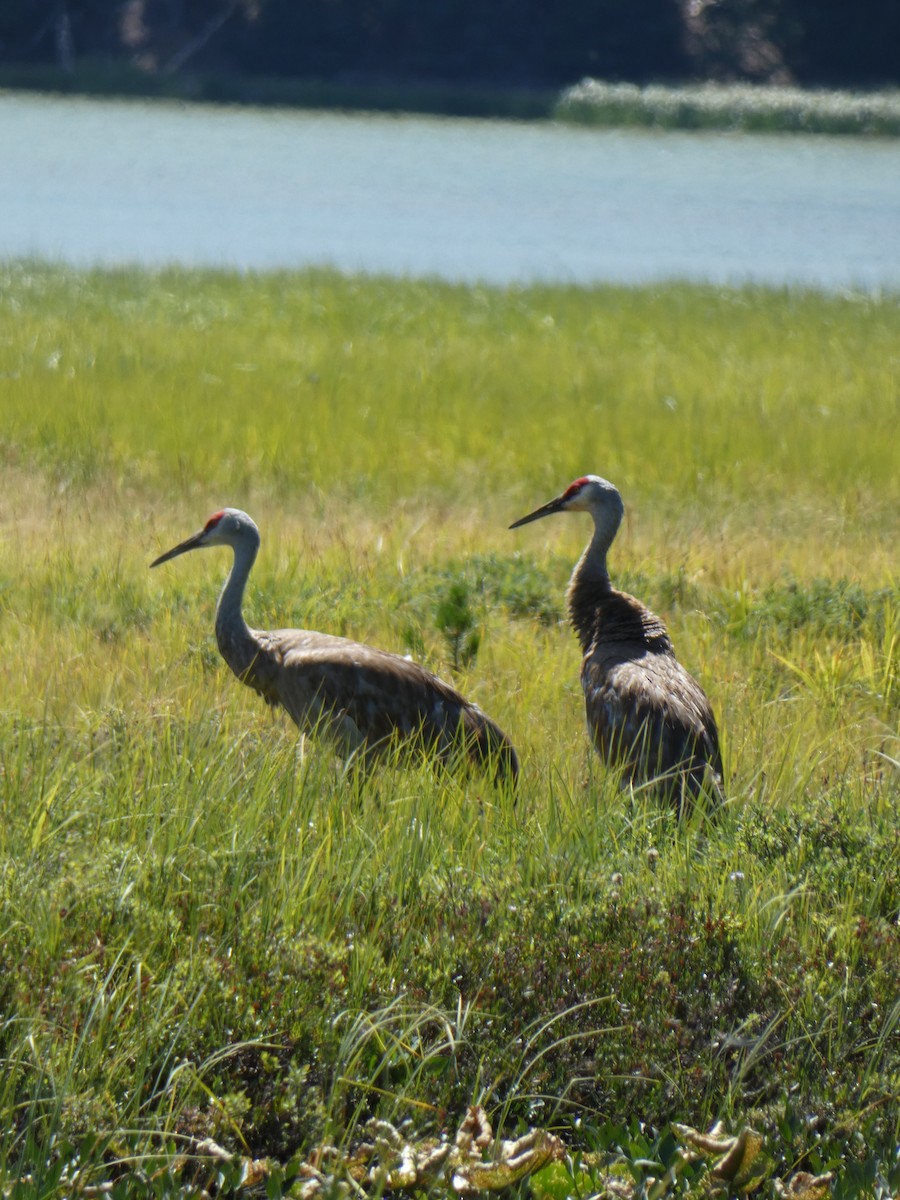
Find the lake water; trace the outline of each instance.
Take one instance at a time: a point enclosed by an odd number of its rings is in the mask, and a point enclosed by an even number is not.
[[[306,113],[293,111],[99,101],[0,93],[0,258],[35,256],[78,264],[226,265],[249,269],[331,264],[339,269],[501,283],[534,281],[637,283],[662,279],[900,289],[900,141],[823,137],[599,131],[545,124]]]

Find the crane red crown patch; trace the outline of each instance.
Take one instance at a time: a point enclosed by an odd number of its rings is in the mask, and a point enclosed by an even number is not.
[[[583,486],[589,482],[588,477],[581,477],[570,484],[563,494],[564,498],[568,498],[578,492]]]
[[[205,525],[205,530],[207,531],[215,527],[224,515],[224,510],[220,510],[210,516]]]

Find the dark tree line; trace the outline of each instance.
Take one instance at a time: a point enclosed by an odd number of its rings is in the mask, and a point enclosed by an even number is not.
[[[588,75],[607,80],[674,82],[703,79],[793,82],[810,86],[900,86],[900,0],[205,0],[2,0],[0,7],[0,63],[52,63],[71,71],[79,61],[128,61],[146,71],[208,70],[335,82],[447,83],[556,89]]]

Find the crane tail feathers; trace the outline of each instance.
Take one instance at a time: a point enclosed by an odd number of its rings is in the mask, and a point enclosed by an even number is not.
[[[463,712],[461,726],[467,757],[476,765],[492,774],[497,785],[505,784],[515,789],[519,775],[519,763],[517,754],[509,738],[502,729],[474,705],[469,705]]]

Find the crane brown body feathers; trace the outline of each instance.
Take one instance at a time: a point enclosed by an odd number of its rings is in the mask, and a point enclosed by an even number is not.
[[[215,632],[220,652],[235,675],[274,706],[282,707],[302,731],[328,734],[344,753],[368,760],[394,746],[434,756],[450,764],[462,753],[474,762],[515,783],[519,766],[513,746],[500,728],[455,689],[412,660],[344,638],[302,629],[259,631],[249,628],[241,614],[244,588],[259,547],[259,532],[250,518],[239,510],[227,509],[211,516],[204,529],[155,560],[153,566],[187,551],[207,545],[226,544],[234,549],[234,564],[218,601]]]
[[[563,511],[587,511],[594,517],[594,534],[573,573],[567,593],[568,614],[582,649],[581,677],[589,732],[602,761],[622,769],[623,781],[635,787],[650,783],[681,808],[686,798],[696,798],[704,788],[715,801],[721,799],[722,766],[716,721],[703,689],[678,661],[664,623],[635,597],[611,587],[605,558],[625,511],[617,489],[599,477],[587,476],[575,481],[562,495],[518,521],[511,528]]]

